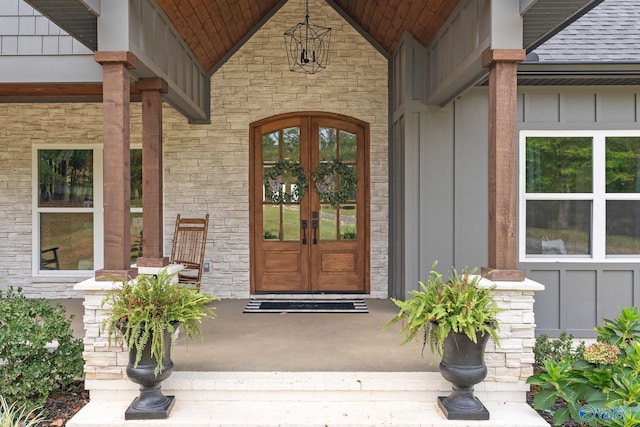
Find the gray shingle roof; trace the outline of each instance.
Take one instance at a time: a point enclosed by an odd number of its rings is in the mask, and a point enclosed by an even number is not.
[[[604,0],[603,2],[534,50],[541,62],[640,62],[640,0]]]

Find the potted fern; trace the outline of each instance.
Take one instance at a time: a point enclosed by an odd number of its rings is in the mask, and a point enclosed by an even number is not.
[[[129,361],[126,371],[129,378],[140,385],[140,394],[129,407],[125,413],[125,419],[160,419],[167,418],[174,402],[173,396],[164,396],[160,389],[160,383],[171,375],[173,368],[171,357],[172,340],[178,328],[188,337],[201,336],[200,324],[203,319],[215,317],[215,311],[208,305],[219,298],[200,293],[194,288],[186,287],[178,282],[176,274],[170,274],[164,269],[153,275],[139,275],[135,279],[120,282],[120,286],[110,292],[102,302],[102,306],[108,308],[109,312],[103,323],[110,340],[117,335],[122,335],[129,351]]]
[[[400,310],[384,327],[385,328],[401,321],[400,333],[403,337],[401,344],[420,338],[424,349],[428,343],[431,350],[442,356],[439,368],[443,377],[452,383],[452,392],[448,397],[438,397],[438,403],[448,419],[480,420],[489,418],[489,414],[485,407],[473,394],[473,386],[486,378],[487,369],[484,363],[484,349],[490,336],[499,345],[497,333],[498,320],[497,316],[500,311],[493,297],[492,288],[478,286],[482,276],[474,274],[478,269],[469,270],[466,266],[461,273],[453,268],[448,279],[444,280],[442,275],[436,271],[437,261],[433,263],[427,283],[419,282],[421,289],[411,291],[411,296],[404,301],[391,298]]]

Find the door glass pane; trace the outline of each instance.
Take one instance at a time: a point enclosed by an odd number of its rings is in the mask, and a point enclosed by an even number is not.
[[[528,137],[526,141],[526,192],[531,193],[590,193],[592,189],[592,138],[588,137]]]
[[[263,239],[266,241],[274,241],[280,239],[280,205],[263,205]]]
[[[528,200],[526,204],[526,254],[581,255],[587,255],[591,253],[591,201],[563,200],[544,201],[534,200]]]
[[[331,241],[337,240],[337,209],[327,204],[322,204],[320,207],[320,240]]]
[[[356,217],[356,205],[343,205],[339,207],[340,219],[340,236],[341,240],[355,240],[357,236],[356,233],[357,228]]]
[[[267,134],[262,135],[262,146],[263,162],[272,162],[274,163],[278,161],[280,157],[279,144],[279,132],[275,131]]]
[[[40,213],[41,269],[62,270],[93,270],[94,257],[93,252],[93,213]],[[57,262],[46,262],[52,260],[56,256]]]
[[[607,193],[636,193],[640,192],[640,137],[606,137],[606,189]]]
[[[38,150],[38,207],[92,207],[93,203],[93,150],[75,150]]]
[[[130,188],[131,186],[130,204],[132,208],[137,207],[142,207],[142,149],[132,149],[130,153]]]
[[[350,190],[351,190],[348,195],[349,200],[354,201],[356,200],[357,184],[352,186],[351,186]],[[352,171],[352,177],[357,177],[356,165],[348,165],[349,167]],[[342,182],[341,184],[341,188],[344,188],[344,184]]]
[[[300,158],[300,128],[295,127],[293,128],[287,128],[283,129],[283,159],[287,159],[293,161],[299,162]]]
[[[300,234],[301,227],[300,224],[300,205],[294,204],[284,204],[283,207],[283,241],[293,241],[301,239]]]
[[[339,147],[340,159],[344,162],[356,162],[356,136],[355,134],[340,130],[339,134],[340,142]]]
[[[319,127],[319,157],[320,161],[331,161],[336,158],[337,144],[337,138],[336,129],[323,127]]]
[[[282,179],[266,179],[263,185],[263,202],[272,202],[277,196],[276,192],[282,191],[283,187]],[[269,170],[274,166],[263,166],[263,176],[268,176]]]
[[[606,216],[606,255],[636,255],[640,254],[640,201],[634,200],[628,200],[626,201],[607,201]]]

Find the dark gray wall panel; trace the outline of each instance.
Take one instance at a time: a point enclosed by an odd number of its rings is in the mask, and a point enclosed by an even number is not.
[[[524,119],[528,122],[560,122],[559,111],[558,94],[554,93],[537,92],[529,94],[525,99],[524,114]]]
[[[547,270],[534,270],[527,272],[527,277],[545,285],[545,291],[535,293],[534,310],[535,314],[536,330],[540,333],[552,334],[555,335],[555,331],[560,330],[560,275],[559,271]]]
[[[594,93],[582,92],[571,92],[560,96],[562,121],[578,123],[585,122],[594,122],[596,119],[596,97]]]
[[[421,154],[420,178],[422,183],[421,188],[421,226],[422,230],[421,243],[423,247],[420,268],[420,277],[426,280],[433,260],[438,260],[439,264],[438,271],[443,272],[454,263],[454,211],[455,207],[454,198],[454,148],[453,127],[454,119],[452,106],[442,109],[430,109],[425,114],[424,126],[426,136]]]
[[[567,270],[564,274],[560,291],[561,297],[561,328],[577,336],[589,336],[597,323],[596,308],[596,272],[585,270]]]
[[[616,317],[621,308],[632,305],[634,284],[634,270],[603,270],[601,274],[601,279],[598,280],[597,309],[599,324],[603,321],[599,319],[606,318],[612,319]]]
[[[617,123],[632,122],[636,121],[636,113],[635,109],[636,101],[636,94],[632,91],[621,89],[616,90],[601,90],[597,92],[598,103],[597,120],[600,122],[608,122]]]
[[[465,265],[476,266],[486,266],[488,262],[488,105],[487,89],[483,90],[468,91],[463,97],[455,101],[455,134],[454,161],[455,205],[454,209],[455,221],[455,256],[454,260],[456,267],[461,268]]]

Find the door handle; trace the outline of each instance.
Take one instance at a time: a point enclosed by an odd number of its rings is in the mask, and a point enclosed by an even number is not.
[[[301,223],[301,227],[303,231],[303,237],[302,244],[305,245],[307,244],[307,239],[306,232],[308,225],[308,224],[307,220],[302,220]]]
[[[318,241],[317,239],[318,221],[319,220],[316,219],[312,220],[313,236],[313,244],[316,245],[317,245]]]

